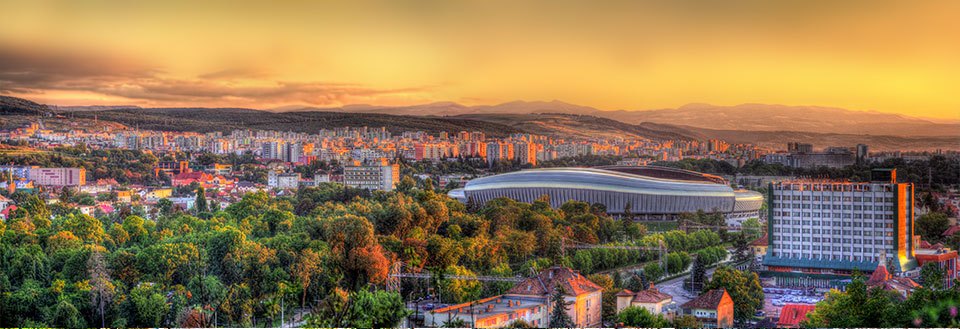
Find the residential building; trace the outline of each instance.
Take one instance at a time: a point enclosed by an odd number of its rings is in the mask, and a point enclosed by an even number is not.
[[[915,252],[915,257],[920,267],[928,263],[933,263],[943,271],[944,275],[942,284],[944,288],[952,288],[954,284],[954,280],[960,278],[960,265],[958,265],[958,252],[946,247],[939,243],[932,245],[924,241],[920,241],[918,249]]]
[[[398,164],[392,164],[385,158],[372,161],[361,162],[357,160],[344,166],[344,172],[343,179],[344,185],[359,188],[374,190],[392,191],[399,180],[400,169]]]
[[[914,186],[909,183],[897,183],[895,170],[874,170],[872,181],[860,183],[822,180],[792,180],[777,182],[769,184],[768,251],[762,262],[770,271],[782,277],[797,277],[796,272],[813,279],[804,284],[827,287],[836,283],[831,281],[839,276],[849,276],[854,271],[871,272],[883,261],[881,255],[893,255],[890,266],[898,272],[906,272],[916,267],[913,227],[914,209]]]
[[[711,290],[681,305],[682,312],[686,315],[693,315],[700,322],[702,327],[707,328],[728,328],[733,327],[734,315],[734,304],[730,296],[724,288]]]
[[[540,297],[546,299],[547,309],[552,309],[552,305],[548,302],[555,292],[556,287],[560,286],[565,294],[565,300],[568,305],[566,310],[577,327],[596,327],[601,326],[602,288],[589,280],[578,272],[566,267],[555,266],[542,271],[538,275],[525,279],[506,292],[510,294],[523,296]],[[544,327],[550,326],[548,322]]]
[[[768,235],[764,234],[763,236],[753,241],[749,245],[750,249],[755,258],[762,260],[763,257],[767,254],[768,244]]]
[[[882,255],[881,260],[877,267],[872,273],[870,277],[866,282],[866,285],[868,289],[878,288],[889,291],[895,292],[899,294],[901,298],[906,299],[913,290],[921,286],[909,278],[898,276],[894,276],[888,271],[886,266],[885,255]]]
[[[652,282],[648,288],[641,291],[635,292],[625,289],[620,292],[616,295],[616,309],[618,313],[628,306],[635,306],[645,308],[653,314],[658,314],[663,312],[666,306],[672,302],[672,296],[668,294],[659,291]]]
[[[549,322],[550,308],[543,297],[504,294],[466,303],[458,304],[432,310],[424,315],[424,325],[428,327],[441,327],[445,323],[460,319],[467,327],[484,328],[498,328],[507,326],[519,320],[524,321],[534,327],[546,327]]]
[[[29,179],[33,180],[36,185],[61,187],[66,186],[81,186],[86,184],[86,170],[83,168],[34,168],[30,170],[30,175]]]
[[[550,327],[549,316],[553,308],[552,298],[558,286],[563,288],[567,312],[577,327],[597,327],[601,325],[600,313],[602,288],[571,269],[563,267],[551,267],[532,277],[518,283],[504,294],[475,301],[432,310],[425,315],[423,325],[436,327],[455,319],[461,319],[468,327],[485,328],[495,328],[504,327],[518,320],[525,321],[534,327]]]
[[[284,189],[295,189],[299,187],[299,182],[301,178],[301,173],[277,173],[272,171],[268,173],[268,186],[273,188]]]

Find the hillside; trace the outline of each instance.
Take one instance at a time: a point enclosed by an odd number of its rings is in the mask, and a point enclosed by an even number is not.
[[[317,133],[320,129],[347,126],[359,126],[384,127],[393,132],[420,130],[433,133],[442,131],[453,132],[465,130],[469,131],[480,130],[492,136],[504,136],[518,131],[510,127],[475,120],[452,118],[435,118],[358,113],[315,112],[290,112],[278,113],[248,109],[228,108],[130,108],[114,110],[71,112],[73,116],[80,118],[91,118],[95,116],[100,120],[117,122],[142,129],[203,132],[220,131],[226,132],[236,129],[255,129]]]
[[[661,140],[666,139],[695,139],[699,136],[681,128],[665,126],[647,126],[633,125],[609,119],[594,116],[554,113],[545,113],[541,114],[473,114],[456,116],[456,118],[464,118],[505,125],[533,134],[552,136],[588,138],[615,138],[638,137]]]
[[[763,131],[775,132],[780,131],[809,132],[833,134],[880,135],[901,136],[951,136],[960,137],[960,123],[946,124],[903,115],[866,111],[853,111],[839,108],[810,106],[793,106],[758,104],[744,104],[733,106],[717,106],[706,104],[689,104],[679,108],[643,111],[608,111],[595,114],[630,123],[652,122],[720,130]]]
[[[318,111],[428,116],[450,116],[484,114],[525,114],[556,113],[586,115],[611,119],[631,124],[640,124],[646,122],[722,130],[815,132],[819,133],[836,134],[907,136],[960,136],[960,121],[952,123],[940,123],[908,116],[870,111],[854,111],[840,108],[813,106],[794,106],[759,104],[744,104],[732,106],[718,106],[707,104],[689,104],[675,109],[607,111],[553,100],[549,102],[533,101],[517,101],[493,105],[466,106],[458,103],[442,102],[419,105],[391,107],[387,106],[353,105],[337,108],[286,107],[273,110],[280,111]]]
[[[36,103],[35,102],[20,98],[0,95],[0,114],[39,115],[51,112],[51,110],[48,106]]]
[[[933,151],[938,149],[949,150],[960,150],[960,141],[958,137],[944,136],[919,136],[915,137],[880,135],[837,134],[809,132],[787,131],[755,131],[707,129],[687,126],[658,125],[660,126],[684,129],[699,136],[724,140],[731,143],[748,143],[780,149],[785,149],[786,142],[797,141],[811,142],[817,150],[830,146],[842,146],[851,147],[857,144],[865,144],[869,146],[871,151],[889,151],[902,150]],[[641,126],[657,126],[658,124],[647,123]]]

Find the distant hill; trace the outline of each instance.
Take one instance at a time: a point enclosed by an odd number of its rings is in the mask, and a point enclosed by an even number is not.
[[[0,95],[0,114],[38,115],[50,113],[51,109],[46,105],[35,103],[35,102],[20,98]]]
[[[291,106],[276,108],[271,111],[317,111],[363,113],[379,113],[397,115],[436,116],[452,116],[472,114],[517,114],[554,113],[592,115],[600,111],[591,107],[576,105],[554,100],[549,102],[537,101],[517,101],[493,105],[486,105],[468,106],[452,102],[439,102],[419,105],[405,106],[348,105],[343,107],[333,108],[326,108]]]
[[[528,133],[551,136],[576,137],[585,139],[598,138],[633,138],[640,137],[649,139],[662,140],[672,139],[687,140],[697,139],[701,136],[683,128],[664,126],[633,125],[610,119],[593,116],[557,113],[517,114],[472,114],[456,116],[455,118],[463,118],[482,121],[509,126]]]
[[[419,130],[435,134],[439,132],[482,131],[495,138],[515,133],[526,133],[569,138],[610,138],[639,137],[653,139],[722,139],[732,143],[749,143],[780,148],[787,142],[798,141],[813,143],[817,149],[829,146],[853,146],[859,143],[867,144],[874,150],[907,150],[960,149],[960,130],[950,130],[955,124],[940,124],[920,119],[872,112],[859,112],[830,108],[816,108],[806,117],[799,114],[802,107],[749,104],[731,107],[718,107],[702,104],[687,105],[679,109],[631,112],[627,111],[606,111],[560,102],[514,102],[488,106],[466,106],[454,103],[440,103],[403,107],[385,107],[358,105],[329,109],[290,107],[270,111],[236,108],[144,108],[123,106],[53,107],[14,97],[0,96],[1,122],[4,126],[20,125],[32,119],[25,115],[53,112],[64,118],[64,124],[91,124],[96,117],[100,123],[110,122],[143,129],[204,132],[240,129],[258,129],[314,133],[323,128],[350,126],[386,127],[394,133]],[[837,122],[851,123],[847,120],[855,120],[873,131],[882,131],[890,121],[900,120],[898,127],[928,127],[927,135],[905,136],[846,132]],[[778,126],[748,117],[748,108],[755,108],[758,117],[765,117],[769,121],[797,122],[791,127],[773,131]],[[712,117],[716,123],[705,122],[695,114],[702,108],[704,117]],[[723,129],[684,124],[690,121],[705,126],[727,127],[736,126],[740,129]],[[821,126],[834,126],[839,132],[831,132]],[[419,111],[429,115],[407,115]],[[776,114],[775,108],[782,108],[781,115]],[[620,116],[626,119],[611,119]]]
[[[285,112],[281,113],[239,108],[137,108],[115,110],[74,112],[70,114],[79,118],[91,118],[95,116],[100,120],[119,122],[128,126],[154,130],[187,131],[207,132],[218,131],[227,132],[236,129],[255,129],[317,133],[320,129],[347,126],[360,127],[358,126],[384,127],[393,132],[422,130],[427,132],[436,133],[441,131],[454,132],[465,130],[470,131],[482,131],[492,136],[505,136],[519,131],[510,127],[481,121],[457,118],[421,117],[361,113],[311,112]]]
[[[689,104],[675,109],[607,111],[553,100],[549,102],[530,101],[517,101],[494,105],[467,106],[450,102],[443,102],[400,107],[353,105],[337,108],[287,107],[274,110],[296,110],[362,113],[379,113],[399,115],[438,116],[451,116],[477,114],[525,114],[556,113],[586,115],[607,118],[631,124],[639,124],[647,122],[721,130],[813,132],[821,133],[840,134],[907,136],[960,136],[960,122],[940,123],[908,116],[870,111],[855,111],[837,108],[814,106],[794,106],[759,104],[744,104],[733,106],[718,106],[707,104]]]
[[[814,132],[818,133],[904,136],[960,136],[960,123],[945,124],[908,116],[870,111],[854,111],[831,107],[768,105],[764,104],[744,104],[733,106],[717,106],[706,104],[689,104],[676,109],[651,110],[647,111],[606,111],[598,115],[630,123],[652,122],[720,130]]]

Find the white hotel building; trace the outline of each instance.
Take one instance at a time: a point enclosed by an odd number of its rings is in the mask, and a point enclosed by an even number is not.
[[[876,269],[881,257],[885,258],[892,271],[907,271],[915,268],[913,231],[914,207],[914,186],[909,183],[897,183],[895,170],[874,170],[873,181],[856,183],[818,180],[795,180],[774,182],[769,185],[768,250],[763,262],[771,273],[797,277],[818,278],[850,275],[855,269],[866,274]]]

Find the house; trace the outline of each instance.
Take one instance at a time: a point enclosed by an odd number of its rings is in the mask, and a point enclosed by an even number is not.
[[[121,203],[130,203],[132,200],[132,191],[128,190],[123,190],[125,191],[116,191],[117,195],[117,201]]]
[[[455,319],[461,320],[470,327],[485,328],[494,328],[505,327],[518,320],[523,320],[535,327],[550,327],[549,318],[550,312],[553,308],[552,300],[556,287],[561,287],[565,294],[564,298],[567,305],[567,312],[577,327],[599,327],[601,323],[601,298],[602,288],[587,279],[579,273],[568,268],[556,266],[547,269],[534,276],[521,281],[509,290],[505,294],[475,301],[432,310],[424,316],[424,326],[438,326]]]
[[[728,328],[733,327],[734,315],[734,304],[730,296],[724,288],[711,290],[680,306],[684,315],[694,315],[704,328]]]
[[[806,320],[806,315],[817,307],[815,305],[797,304],[785,304],[781,310],[779,319],[776,326],[779,328],[799,328],[802,321]]]
[[[652,282],[647,289],[641,291],[635,292],[625,289],[616,295],[617,307],[616,309],[618,313],[625,308],[631,306],[636,306],[645,308],[653,314],[658,314],[663,312],[665,307],[672,301],[672,296],[668,294],[660,292]]]
[[[751,242],[749,245],[750,250],[753,254],[755,258],[761,259],[767,254],[768,240],[768,235],[764,234],[763,236]]]
[[[884,290],[897,292],[902,298],[906,299],[913,290],[921,286],[909,278],[893,276],[887,269],[884,253],[881,252],[880,262],[867,281],[866,284],[869,290],[870,289],[878,287]]]
[[[5,206],[1,212],[0,210],[0,219],[1,219],[5,221],[9,219],[15,212],[18,208],[16,205],[12,205]]]
[[[155,203],[164,198],[168,198],[172,196],[173,189],[168,188],[158,188],[160,189],[155,189],[148,191],[143,194],[143,199],[148,203]]]
[[[509,290],[506,294],[514,294],[524,296],[540,296],[549,299],[555,292],[556,287],[559,286],[564,290],[568,313],[577,327],[597,327],[601,325],[601,301],[602,288],[589,280],[578,272],[566,267],[555,266],[542,271],[538,274],[519,283]]]
[[[8,206],[14,203],[13,202],[11,199],[10,199],[4,196],[0,195],[0,209],[4,209]]]

